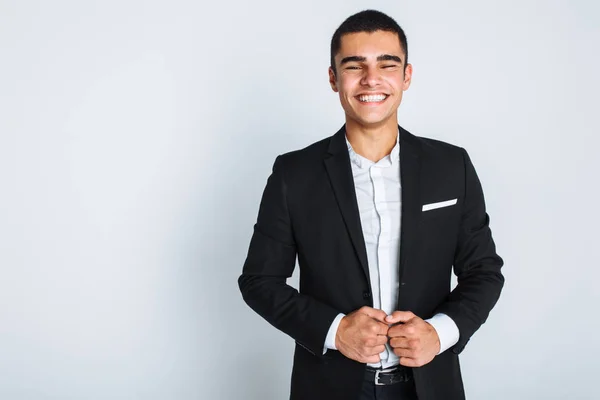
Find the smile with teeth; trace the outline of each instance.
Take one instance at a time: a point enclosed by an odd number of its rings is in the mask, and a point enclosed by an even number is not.
[[[358,96],[359,101],[362,102],[380,102],[384,100],[388,97],[388,95],[382,94],[378,94],[374,95],[362,95]]]

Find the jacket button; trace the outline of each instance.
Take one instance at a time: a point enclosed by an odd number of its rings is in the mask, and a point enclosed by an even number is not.
[[[363,298],[369,298],[371,297],[371,293],[368,291],[364,291],[363,294]]]

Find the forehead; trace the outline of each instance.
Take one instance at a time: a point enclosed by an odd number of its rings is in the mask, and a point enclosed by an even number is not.
[[[404,53],[402,49],[398,35],[394,32],[382,31],[377,31],[373,32],[364,32],[350,33],[342,35],[340,50],[335,56],[336,60],[350,56],[360,56],[368,58],[376,58],[378,55],[385,54],[395,55],[404,58]]]

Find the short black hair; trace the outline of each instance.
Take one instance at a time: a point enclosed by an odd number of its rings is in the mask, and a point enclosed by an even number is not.
[[[339,52],[341,45],[341,39],[343,35],[351,33],[366,32],[371,33],[379,30],[396,33],[398,37],[405,56],[404,65],[406,67],[408,59],[408,54],[407,39],[403,30],[393,18],[382,12],[375,10],[364,10],[349,17],[340,25],[334,33],[331,42],[331,61],[331,67],[335,75],[336,71],[334,56]]]

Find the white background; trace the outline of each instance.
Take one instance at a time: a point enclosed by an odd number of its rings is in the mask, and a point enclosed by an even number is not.
[[[60,1],[0,0],[0,399],[283,399],[288,397],[293,341],[267,324],[243,303],[237,286],[263,189],[275,157],[333,134],[343,124],[343,112],[327,81],[330,36],[348,15],[368,7],[388,12],[407,31],[414,81],[400,108],[400,124],[413,133],[454,143],[468,150],[481,178],[499,254],[505,259],[506,287],[496,308],[461,356],[468,399],[598,399],[599,360],[599,198],[598,123],[600,7],[597,1],[304,1],[300,2],[104,1]]]

